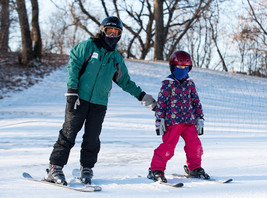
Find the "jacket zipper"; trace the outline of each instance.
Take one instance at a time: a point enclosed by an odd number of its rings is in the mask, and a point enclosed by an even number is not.
[[[185,117],[184,110],[184,104],[185,106],[184,101],[184,88],[182,85],[182,109],[183,117],[182,117],[185,122],[184,115]]]
[[[103,58],[100,56],[100,59],[101,63],[97,74],[96,79],[94,83],[93,88],[91,94],[91,98],[90,96],[89,102],[91,102],[91,101],[95,87],[99,74],[102,66],[103,65],[102,60],[104,60],[104,58],[107,52],[105,51]]]
[[[182,94],[181,92],[182,96],[182,103],[181,107],[182,113],[183,114],[182,119],[185,121],[184,115],[185,117],[184,110],[184,104],[185,106],[184,101],[184,88],[180,82],[175,79],[178,84],[179,82],[179,86],[180,85],[182,89]]]

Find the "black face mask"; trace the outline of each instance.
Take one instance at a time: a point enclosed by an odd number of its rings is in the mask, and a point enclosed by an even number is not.
[[[106,37],[104,33],[102,33],[100,39],[103,46],[103,48],[104,48],[109,51],[114,51],[115,48],[117,44],[121,37]]]

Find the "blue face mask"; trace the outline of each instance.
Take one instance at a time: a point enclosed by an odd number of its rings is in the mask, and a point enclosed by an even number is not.
[[[181,80],[186,77],[188,76],[189,68],[190,67],[184,68],[186,69],[182,69],[175,67],[174,66],[174,70],[173,73],[176,79],[177,78],[179,80]]]

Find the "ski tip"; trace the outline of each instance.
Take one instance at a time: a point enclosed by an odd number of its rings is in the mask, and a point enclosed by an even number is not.
[[[32,178],[32,177],[29,173],[23,172],[22,175],[23,177],[28,178]]]
[[[171,183],[160,182],[158,181],[159,184],[171,187],[176,187],[174,188],[182,187],[185,185],[182,183],[171,184]]]
[[[229,183],[233,181],[233,179],[229,179],[224,182],[225,183]]]
[[[178,183],[173,185],[175,187],[183,187],[185,185],[182,183]]]
[[[82,189],[87,192],[91,192],[102,191],[102,187],[93,185],[84,185],[84,187]]]
[[[98,186],[93,187],[95,188],[95,191],[102,191],[102,187]]]

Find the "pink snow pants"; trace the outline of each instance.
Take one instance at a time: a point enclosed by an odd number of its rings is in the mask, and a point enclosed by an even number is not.
[[[182,124],[167,126],[166,128],[166,132],[162,137],[163,143],[159,145],[159,147],[154,150],[154,155],[152,159],[151,166],[151,170],[159,170],[164,172],[166,168],[167,161],[171,159],[173,157],[175,148],[178,142],[180,136],[184,139],[185,143],[185,145],[184,150],[186,154],[187,162],[186,162],[189,169],[189,170],[193,170],[197,168],[201,167],[201,157],[203,153],[203,149],[196,130],[195,125],[191,124],[184,123]]]

